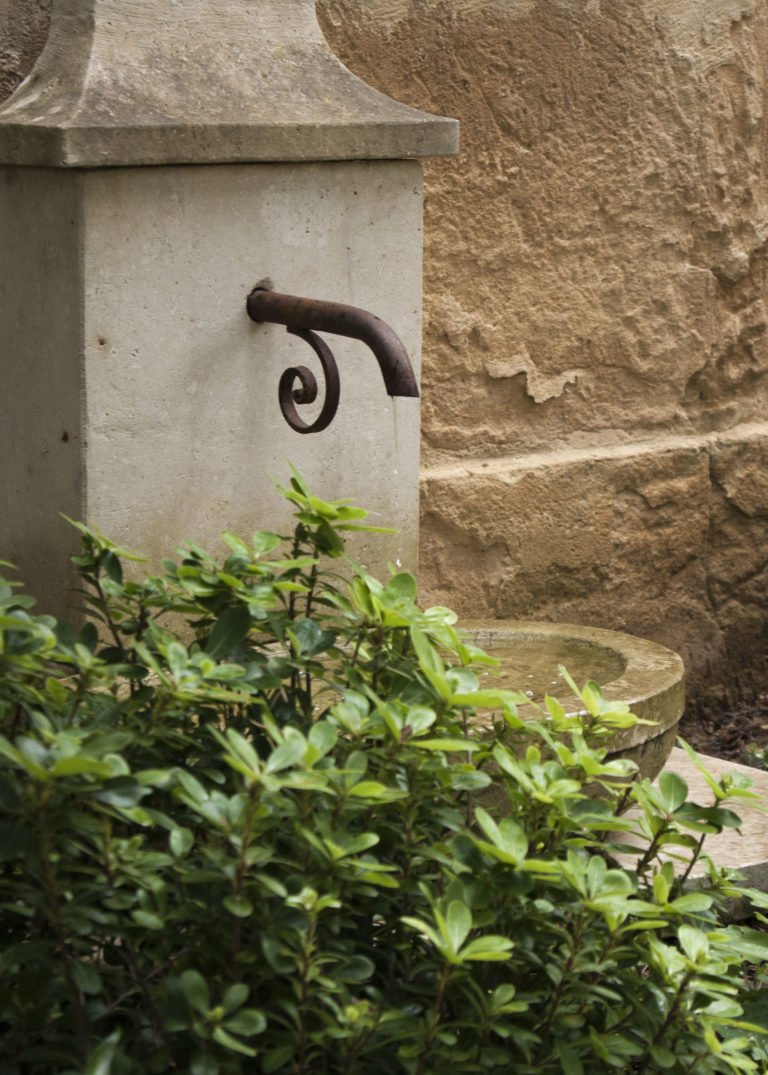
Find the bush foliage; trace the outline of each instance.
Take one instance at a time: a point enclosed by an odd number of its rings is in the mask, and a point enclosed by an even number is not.
[[[743,890],[711,863],[700,888],[683,888],[704,834],[740,824],[726,800],[750,795],[738,778],[710,779],[711,802],[694,805],[681,778],[667,772],[657,786],[627,780],[630,762],[606,761],[605,736],[633,719],[624,706],[608,706],[594,683],[583,687],[584,714],[568,715],[551,699],[536,719],[521,721],[516,708],[526,697],[491,687],[493,660],[460,639],[453,614],[442,608],[419,610],[414,577],[398,571],[383,585],[349,562],[340,576],[329,569],[344,555],[343,533],[360,527],[366,513],[343,502],[322,503],[296,474],[285,494],[296,507],[293,538],[258,531],[249,542],[225,533],[229,554],[223,564],[191,544],[158,575],[136,582],[124,576],[125,551],[81,525],[82,553],[76,560],[91,615],[80,629],[30,612],[31,601],[3,582],[0,594],[0,1074],[284,1073],[461,1073],[738,1072],[764,1070],[764,1052],[743,1012],[742,962],[765,959],[764,933],[722,923],[721,903]],[[619,866],[615,854],[634,833],[632,869]]]

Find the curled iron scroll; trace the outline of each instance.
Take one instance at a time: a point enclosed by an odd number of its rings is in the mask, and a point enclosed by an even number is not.
[[[305,366],[290,367],[283,372],[280,378],[278,392],[281,411],[288,424],[297,432],[303,434],[322,431],[331,423],[337,411],[340,395],[340,382],[338,370],[333,354],[323,340],[310,330],[288,327],[288,332],[303,339],[311,345],[319,359],[325,379],[325,399],[320,413],[313,423],[306,423],[300,416],[295,405],[315,403],[318,394],[317,381],[313,373]]]
[[[314,422],[308,424],[299,416],[296,406],[313,402],[317,399],[317,382],[311,371],[305,366],[292,367],[282,374],[279,384],[279,399],[281,410],[289,425],[299,433],[317,432],[327,428],[335,415],[339,400],[339,375],[333,355],[325,343],[313,330],[328,332],[359,340],[370,348],[378,362],[387,393],[391,396],[418,398],[419,394],[417,382],[407,353],[397,334],[383,321],[368,311],[350,305],[277,293],[260,284],[247,296],[247,312],[253,322],[285,325],[290,333],[303,339],[311,345],[320,360],[325,379],[325,400],[320,414]]]

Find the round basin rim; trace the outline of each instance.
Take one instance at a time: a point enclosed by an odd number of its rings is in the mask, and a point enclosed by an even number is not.
[[[600,685],[606,696],[632,703],[651,694],[656,695],[680,683],[684,676],[685,669],[681,656],[659,643],[624,632],[562,622],[513,620],[462,620],[456,626],[460,632],[475,636],[476,643],[482,647],[484,641],[477,635],[493,635],[493,641],[512,641],[516,638],[532,642],[541,637],[549,639],[558,638],[599,646],[615,653],[625,662],[624,672],[618,677]]]

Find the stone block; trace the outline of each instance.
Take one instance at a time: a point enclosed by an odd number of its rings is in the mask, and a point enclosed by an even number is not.
[[[730,433],[613,448],[532,455],[525,459],[475,461],[427,468],[422,472],[422,532],[421,581],[423,601],[450,605],[469,618],[491,615],[501,619],[543,619],[612,628],[651,638],[680,653],[686,662],[691,698],[697,698],[715,683],[733,689],[756,684],[765,671],[765,607],[768,576],[768,515],[762,514],[759,475],[768,464],[768,427],[745,427]],[[749,505],[755,514],[746,518],[733,501]]]

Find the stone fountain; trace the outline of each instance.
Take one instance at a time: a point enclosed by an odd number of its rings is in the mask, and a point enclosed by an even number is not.
[[[376,573],[389,562],[417,570],[422,172],[420,158],[457,152],[457,123],[397,104],[358,80],[329,52],[310,0],[55,0],[49,41],[36,67],[0,111],[0,452],[4,512],[0,520],[0,556],[15,562],[45,610],[67,615],[75,534],[59,514],[93,521],[114,539],[158,558],[184,536],[215,547],[222,528],[249,533],[256,524],[280,528],[271,474],[283,479],[290,458],[319,495],[351,497],[374,509],[378,522],[399,525],[399,535],[352,550]],[[504,656],[550,652],[552,672],[564,662],[577,678],[596,677],[611,692],[660,722],[650,745],[629,740],[620,746],[640,751],[651,773],[661,766],[683,707],[682,664],[670,651],[614,633],[551,625],[495,625],[475,629],[478,641]],[[326,403],[312,405],[315,381],[327,378]],[[331,350],[318,331],[337,337]]]

